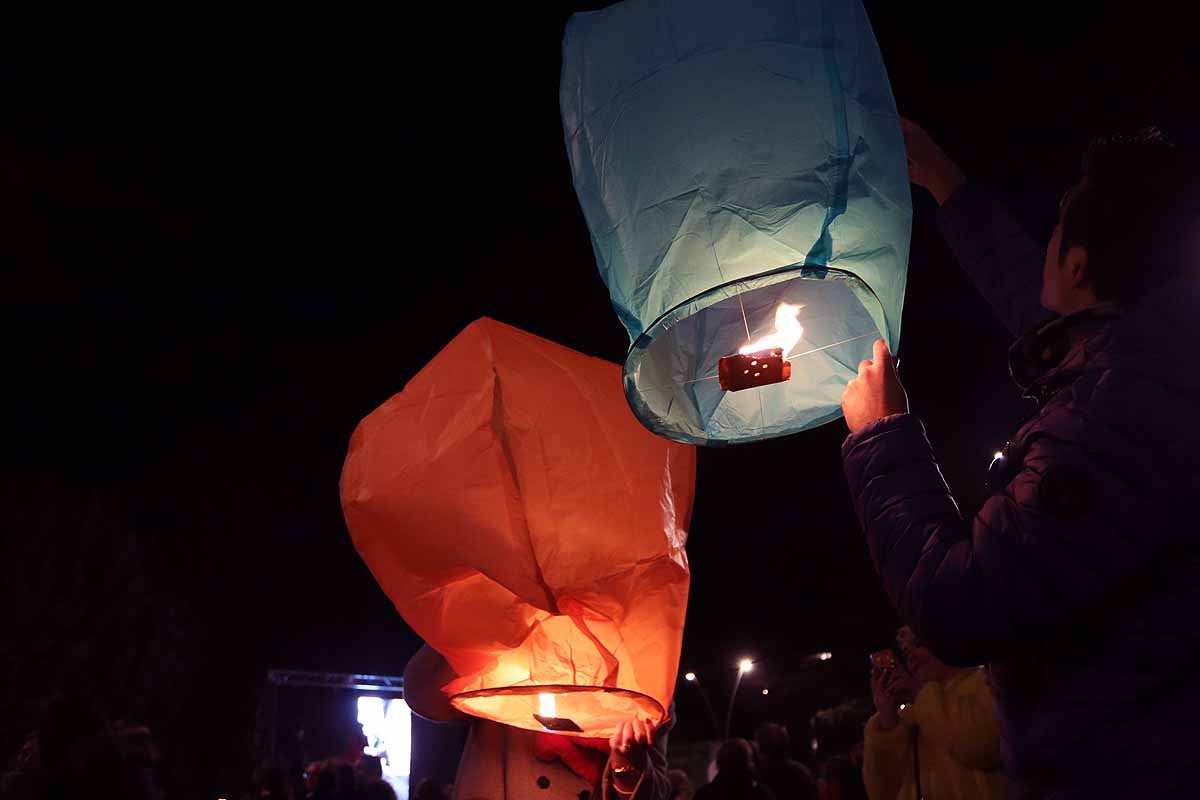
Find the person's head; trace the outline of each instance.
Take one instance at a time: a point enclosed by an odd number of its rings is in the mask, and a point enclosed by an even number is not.
[[[413,795],[413,800],[443,800],[448,796],[444,791],[441,785],[431,778],[424,778],[417,786]]]
[[[943,663],[907,625],[898,630],[896,638],[897,644],[903,656],[906,667],[915,679],[922,684],[932,681],[938,682],[954,673],[955,669]]]
[[[717,758],[718,774],[732,779],[751,779],[754,775],[754,754],[752,746],[747,740],[739,738],[725,740],[718,751]]]
[[[335,797],[337,788],[335,770],[328,760],[322,760],[311,763],[306,771],[306,792],[318,800],[325,800]]]
[[[692,786],[687,772],[681,769],[671,769],[668,773],[668,779],[670,786],[670,796],[671,800],[689,800],[692,795]]]
[[[356,785],[354,766],[342,759],[330,759],[330,767],[334,772],[335,795],[340,798],[349,798],[353,796]]]
[[[382,767],[382,762],[379,756],[363,755],[354,768],[356,773],[361,777],[374,780],[381,779],[383,774]]]
[[[397,796],[394,790],[387,782],[380,779],[369,779],[362,782],[359,787],[358,796],[361,800],[396,800]],[[414,795],[414,800],[421,800],[420,798]],[[443,800],[439,796],[438,800]]]
[[[1200,188],[1195,185],[1196,167],[1191,156],[1179,153],[1160,131],[1150,127],[1130,136],[1112,136],[1094,140],[1085,151],[1082,177],[1060,201],[1059,220],[1046,251],[1040,303],[1048,310],[1065,315],[1107,300],[1129,309],[1151,290],[1179,275],[1197,260],[1191,245],[1200,244],[1196,224],[1200,208]]]
[[[326,764],[322,761],[313,761],[307,767],[304,774],[305,780],[305,788],[310,793],[314,792],[318,787],[320,781],[325,770]]]
[[[756,742],[759,752],[763,758],[770,760],[785,759],[790,756],[790,740],[788,729],[780,724],[767,722],[759,726],[756,732]]]
[[[253,793],[256,798],[261,797],[273,798],[280,800],[286,796],[286,772],[280,767],[273,764],[264,764],[255,770],[251,780]]]

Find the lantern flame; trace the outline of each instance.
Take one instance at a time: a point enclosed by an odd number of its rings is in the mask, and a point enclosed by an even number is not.
[[[805,306],[781,303],[775,311],[775,331],[740,348],[739,353],[745,355],[775,348],[782,348],[785,360],[790,352],[803,335],[803,328],[797,319],[798,313]]]
[[[548,693],[538,693],[538,699],[539,709],[538,714],[539,716],[552,719],[557,717],[556,700],[555,695]]]

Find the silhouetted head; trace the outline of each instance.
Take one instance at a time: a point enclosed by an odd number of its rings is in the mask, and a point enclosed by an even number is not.
[[[920,685],[931,681],[939,682],[954,673],[955,669],[941,661],[915,633],[907,626],[902,626],[897,633],[896,640],[907,669]]]
[[[739,738],[725,740],[718,752],[717,759],[718,773],[729,778],[740,779],[751,779],[754,774],[754,754],[752,746],[747,740]]]
[[[1061,199],[1059,220],[1046,252],[1041,299],[1044,308],[1065,315],[1105,300],[1130,309],[1153,289],[1195,268],[1200,258],[1200,191],[1195,155],[1179,151],[1157,128],[1146,128],[1132,135],[1117,135],[1095,139],[1086,149],[1083,161],[1083,177]]]
[[[759,726],[756,732],[756,741],[759,752],[763,758],[771,760],[788,758],[790,754],[790,737],[787,727],[780,724],[767,722]]]

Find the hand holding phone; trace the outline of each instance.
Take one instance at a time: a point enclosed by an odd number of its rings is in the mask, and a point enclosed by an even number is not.
[[[872,669],[887,670],[895,669],[896,664],[896,660],[894,652],[889,649],[885,649],[873,653],[869,656]]]

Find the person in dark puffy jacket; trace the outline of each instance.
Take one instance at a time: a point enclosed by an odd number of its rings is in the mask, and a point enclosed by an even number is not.
[[[1194,654],[1200,644],[1200,541],[1195,513],[1200,491],[1200,292],[1200,234],[1195,163],[1153,130],[1094,142],[1085,157],[1085,175],[1060,204],[1060,220],[1044,256],[983,188],[965,180],[962,173],[921,128],[905,122],[911,178],[939,201],[939,224],[958,260],[1014,335],[1033,325],[1010,350],[1011,375],[1038,407],[997,457],[988,476],[992,494],[974,516],[963,516],[944,481],[920,421],[908,413],[907,398],[882,341],[845,391],[843,407],[851,433],[842,448],[846,477],[875,567],[896,610],[943,661],[960,666],[989,662],[1006,775],[1020,798],[1192,796],[1200,762],[1200,693],[1194,691]],[[1038,300],[1054,317],[1038,325]]]

